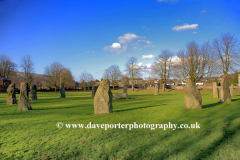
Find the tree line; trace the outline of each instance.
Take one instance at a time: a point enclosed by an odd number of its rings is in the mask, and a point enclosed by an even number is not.
[[[229,33],[225,33],[218,38],[214,39],[212,43],[206,42],[201,45],[198,44],[194,41],[187,43],[185,48],[176,53],[174,53],[169,50],[164,50],[157,56],[155,61],[151,68],[151,76],[157,79],[160,79],[161,83],[166,84],[170,77],[182,80],[188,77],[194,82],[198,82],[203,78],[221,74],[224,76],[228,76],[229,72],[237,71],[239,64],[239,46],[235,37]],[[120,79],[125,85],[131,83],[133,90],[134,88],[134,79],[141,77],[141,68],[138,64],[137,57],[130,57],[125,64],[125,77],[122,73],[117,65],[112,65],[108,68],[104,70],[103,77],[109,79],[114,88]],[[57,62],[54,62],[50,65],[45,67],[44,72],[44,78],[42,77],[47,86],[52,86],[57,90],[61,85],[66,86],[72,86],[76,85],[70,69],[66,68],[61,64]],[[13,80],[16,75],[17,65],[6,55],[2,54],[0,57],[0,75]],[[30,56],[22,56],[20,67],[24,74],[23,80],[31,84],[33,81],[34,64]],[[79,86],[84,88],[93,85],[95,81],[92,75],[84,70],[79,77],[82,81]],[[40,81],[40,77],[36,75],[35,82],[37,83]]]

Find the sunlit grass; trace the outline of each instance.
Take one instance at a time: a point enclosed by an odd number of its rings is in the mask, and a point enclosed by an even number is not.
[[[201,92],[203,101],[203,110],[188,110],[184,109],[184,92],[159,92],[159,96],[154,96],[154,92],[132,92],[128,91],[128,97],[141,98],[139,99],[113,100],[113,113],[106,115],[94,115],[93,99],[90,92],[66,92],[66,98],[59,98],[59,93],[38,93],[38,100],[30,101],[33,109],[29,111],[17,111],[17,105],[6,105],[7,94],[0,94],[0,159],[108,159],[209,159],[238,159],[240,155],[240,94],[236,92],[231,103],[218,103],[219,99],[212,99],[212,92]],[[154,130],[146,129],[108,129],[107,131],[103,129],[69,129],[65,128],[59,129],[55,126],[57,122],[61,122],[65,124],[83,124],[87,125],[90,122],[96,124],[131,124],[135,122],[138,124],[168,124],[169,122],[176,124],[193,124],[199,122],[201,129],[179,129],[175,130],[171,129],[158,129]],[[113,94],[123,92],[121,91],[113,91]]]

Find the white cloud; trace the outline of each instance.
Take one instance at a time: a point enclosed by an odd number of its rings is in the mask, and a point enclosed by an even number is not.
[[[206,14],[206,10],[202,10],[200,13],[203,15],[204,14]]]
[[[119,54],[125,52],[131,52],[131,50],[126,46],[122,46],[118,43],[114,43],[110,46],[106,46],[102,49],[105,50],[107,50],[111,52]]]
[[[119,36],[118,39],[119,43],[123,44],[127,44],[127,45],[131,44],[132,41],[138,39],[142,39],[145,37],[140,37],[135,34],[131,33],[127,33],[122,36]]]
[[[134,44],[136,45],[149,44],[153,43],[147,40],[146,41],[144,40],[136,40],[138,41]]]
[[[193,34],[197,34],[199,32],[193,32]]]
[[[154,55],[150,54],[151,55],[144,55],[143,54],[142,59],[147,59],[154,58]]]
[[[113,43],[110,47],[110,48],[114,48],[119,49],[121,48],[121,44],[119,43]]]
[[[197,29],[198,25],[199,24],[192,24],[190,25],[186,23],[182,26],[176,26],[172,28],[174,31],[188,30],[191,29]]]
[[[152,64],[147,64],[145,65],[141,62],[139,62],[138,65],[140,68],[140,73],[143,74],[149,74],[151,72]]]

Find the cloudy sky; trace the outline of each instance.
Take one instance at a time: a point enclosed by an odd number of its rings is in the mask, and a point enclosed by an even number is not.
[[[239,12],[240,2],[237,0],[173,0],[117,0],[95,0],[81,1],[43,0],[39,1],[19,0],[0,0],[0,54],[7,54],[19,67],[21,57],[25,55],[30,55],[35,65],[35,72],[40,74],[44,73],[44,68],[54,62],[58,62],[71,70],[77,81],[82,71],[86,71],[90,73],[97,79],[101,79],[104,69],[114,64],[118,65],[121,71],[125,71],[125,64],[129,57],[134,56],[138,59],[139,64],[144,70],[144,74],[149,69],[162,50],[168,49],[175,53],[184,48],[188,42],[195,41],[199,44],[219,37],[224,33],[231,32],[240,42],[240,10]]]

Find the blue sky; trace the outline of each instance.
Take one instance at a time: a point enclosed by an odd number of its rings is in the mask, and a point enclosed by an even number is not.
[[[184,48],[188,42],[195,41],[199,44],[219,37],[224,33],[231,32],[240,42],[240,9],[239,11],[240,3],[238,0],[164,0],[126,0],[96,0],[80,1],[46,0],[37,1],[23,0],[0,0],[0,54],[7,54],[19,67],[21,58],[25,55],[31,56],[35,66],[35,73],[43,74],[45,67],[53,62],[59,62],[72,71],[75,80],[79,80],[81,72],[86,71],[92,74],[95,79],[101,79],[104,70],[114,64],[118,65],[121,71],[125,71],[125,64],[130,56],[135,56],[143,69],[148,70],[155,60],[155,57],[160,54],[162,50],[167,49],[175,53]],[[21,71],[20,66],[17,70]]]

